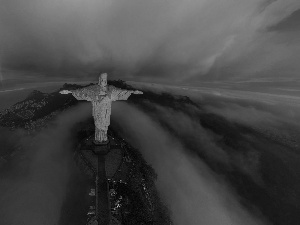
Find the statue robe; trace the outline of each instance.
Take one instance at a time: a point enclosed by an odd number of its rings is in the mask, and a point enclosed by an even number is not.
[[[100,85],[94,85],[87,87],[83,88],[72,91],[72,95],[78,100],[84,100],[92,102],[93,112],[93,116],[96,129],[95,130],[95,140],[98,142],[103,142],[107,141],[107,131],[110,124],[111,106],[112,101],[123,100],[127,100],[129,96],[133,93],[133,91],[120,89],[110,85],[107,88],[107,92],[102,89]]]

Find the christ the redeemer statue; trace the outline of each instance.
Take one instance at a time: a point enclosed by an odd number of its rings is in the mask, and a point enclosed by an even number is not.
[[[123,100],[127,100],[131,94],[143,94],[143,92],[137,90],[135,91],[120,89],[115,87],[111,85],[107,86],[107,75],[108,74],[104,73],[100,75],[98,84],[75,90],[70,91],[68,90],[63,90],[59,92],[62,94],[71,94],[78,100],[84,100],[92,102],[94,123],[95,123],[95,143],[98,144],[105,143],[108,141],[107,136],[107,131],[110,124],[111,107],[112,101]]]

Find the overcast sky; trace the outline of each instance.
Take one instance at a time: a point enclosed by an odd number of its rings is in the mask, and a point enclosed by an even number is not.
[[[0,0],[0,80],[27,78],[36,79],[57,79],[63,77],[93,78],[99,72],[106,71],[110,73],[112,78],[135,79],[156,82],[190,83],[194,81],[204,81],[270,79],[286,78],[299,79],[300,75],[300,0],[154,0],[27,0]]]

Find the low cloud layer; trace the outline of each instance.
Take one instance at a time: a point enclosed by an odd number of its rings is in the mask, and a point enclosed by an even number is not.
[[[295,225],[299,221],[297,200],[300,195],[299,189],[300,179],[296,174],[300,173],[300,168],[298,164],[300,157],[298,150],[300,145],[299,125],[300,101],[299,96],[293,96],[245,91],[206,88],[188,89],[166,87],[162,85],[149,85],[143,84],[144,94],[142,99],[132,100],[133,105],[113,104],[113,124],[114,129],[122,130],[122,134],[128,139],[130,143],[140,149],[146,159],[154,168],[158,174],[158,187],[173,213],[173,218],[177,224],[195,224],[199,221],[205,224],[219,224],[223,217],[230,224],[260,223],[265,224],[284,224]],[[192,102],[186,98],[176,97],[176,94],[189,96]],[[135,88],[140,89],[141,85],[136,84]],[[167,96],[166,91],[172,94]]]
[[[115,125],[129,141],[141,151],[148,163],[150,163],[156,171],[158,175],[157,186],[160,193],[170,210],[174,224],[181,224],[194,225],[198,224],[215,225],[233,225],[268,224],[262,220],[248,212],[239,202],[232,189],[215,173],[194,153],[192,153],[182,145],[181,140],[176,138],[164,129],[161,125],[146,114],[136,108],[123,103],[119,103],[114,105],[113,117]],[[218,150],[212,146],[210,149],[211,154],[219,155]],[[178,126],[180,122],[176,121],[169,117],[168,121],[173,121]],[[196,129],[194,135],[204,135],[201,133],[197,133]],[[185,120],[184,115],[180,118]],[[184,128],[179,125],[178,129]],[[157,113],[157,117],[162,116]],[[121,112],[128,112],[125,114]]]
[[[71,174],[74,173],[72,154],[73,141],[71,129],[76,123],[89,117],[91,112],[88,106],[84,104],[71,109],[58,116],[56,120],[49,124],[48,128],[31,138],[23,136],[16,141],[21,143],[22,149],[14,158],[8,167],[2,168],[1,174],[0,193],[0,224],[10,224],[39,225],[43,224],[48,225],[59,224],[62,207],[68,191],[67,187]]]
[[[186,1],[172,0],[161,1],[155,0],[146,1],[128,0],[120,2],[116,0],[106,1],[91,0],[87,2],[76,0],[53,1],[47,0],[1,0],[0,9],[0,67],[2,71],[0,79],[5,80],[21,77],[31,79],[54,77],[78,76],[91,78],[100,71],[110,72],[113,77],[174,82],[188,82],[200,80],[247,80],[255,78],[298,78],[299,64],[296,60],[300,57],[299,40],[299,24],[300,4],[298,0],[190,0]]]

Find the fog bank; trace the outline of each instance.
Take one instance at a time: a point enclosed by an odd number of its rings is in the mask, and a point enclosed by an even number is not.
[[[159,192],[169,208],[171,212],[171,217],[176,225],[184,224],[191,225],[202,224],[213,225],[264,224],[261,220],[250,214],[239,202],[238,198],[222,179],[208,168],[204,162],[189,151],[184,148],[180,141],[172,136],[162,127],[150,117],[136,108],[124,103],[118,103],[114,105],[113,114],[113,125],[120,129],[122,134],[131,144],[139,149],[149,164],[153,166],[158,175],[157,185]],[[122,113],[126,111],[126,114]]]
[[[58,224],[61,216],[61,208],[65,199],[67,189],[66,189],[73,167],[72,155],[73,141],[72,127],[77,123],[89,117],[91,112],[90,107],[85,104],[81,104],[66,111],[59,115],[46,129],[32,137],[24,137],[15,141],[21,141],[22,149],[13,159],[9,167],[4,169],[1,173],[0,194],[0,224],[10,224],[39,225],[43,224],[48,225]]]

